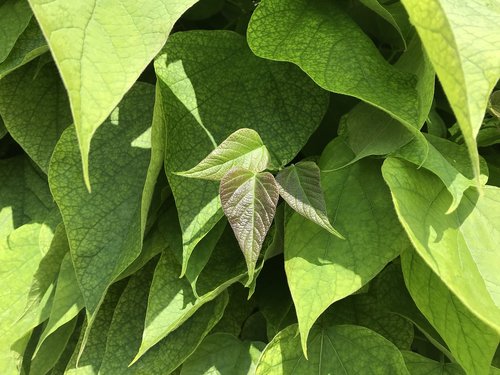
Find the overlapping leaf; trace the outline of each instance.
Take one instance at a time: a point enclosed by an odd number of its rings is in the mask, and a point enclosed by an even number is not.
[[[293,325],[283,330],[268,344],[261,357],[257,366],[256,375],[271,374],[275,375],[296,373],[301,374],[320,374],[339,373],[350,374],[375,373],[408,374],[402,355],[394,345],[376,333],[364,327],[350,325],[328,326],[315,326],[311,332],[308,345],[309,349],[308,360],[304,356],[301,347],[300,339],[296,334],[297,326]]]
[[[0,5],[0,25],[2,25],[2,31],[0,34],[0,63],[2,63],[7,57],[11,51],[19,37],[28,25],[32,16],[32,15],[28,2],[21,0],[4,0]]]
[[[71,127],[64,132],[55,149],[49,168],[49,181],[53,195],[61,211],[67,232],[76,275],[89,313],[94,314],[102,299],[108,286],[140,253],[147,213],[155,180],[161,164],[162,147],[154,142],[161,142],[160,138],[151,139],[153,110],[154,89],[151,85],[137,84],[128,94],[96,135],[94,142],[94,148],[90,156],[93,166],[91,172],[94,181],[92,194],[88,192],[81,177],[82,170],[75,130]]]
[[[415,26],[438,76],[457,119],[467,145],[476,177],[480,176],[479,159],[475,140],[481,124],[487,106],[489,95],[500,76],[500,4],[494,1],[484,0],[458,1],[450,0],[402,0],[412,22]]]
[[[464,371],[460,366],[455,363],[448,363],[438,362],[413,352],[407,351],[403,351],[403,356],[407,367],[411,375],[465,375]]]
[[[86,184],[90,187],[89,174],[89,158],[90,142],[97,128],[103,123],[125,94],[132,86],[141,73],[163,46],[175,22],[197,0],[185,0],[173,2],[165,0],[138,2],[132,0],[120,1],[114,0],[106,4],[81,0],[68,2],[63,0],[50,1],[38,0],[28,0],[46,38],[69,94]]]
[[[256,173],[240,167],[235,167],[224,176],[220,184],[220,199],[223,210],[234,232],[247,263],[249,279],[253,279],[255,268],[263,243],[274,217],[279,196],[278,187],[272,174],[265,172]]]
[[[250,375],[255,373],[255,369],[262,350],[264,349],[265,344],[258,342],[243,341],[231,335],[221,333],[217,333],[206,337],[197,349],[182,366],[181,375],[201,375],[205,374],[222,375]]]
[[[189,169],[201,161],[221,142],[237,129],[250,128],[258,132],[271,155],[273,164],[283,166],[296,155],[319,124],[327,107],[328,95],[313,83],[298,68],[288,64],[280,64],[257,58],[249,49],[243,36],[227,31],[193,31],[171,35],[164,52],[156,59],[155,68],[159,81],[168,133],[165,160],[165,167],[176,202],[183,235],[184,256],[183,267],[184,272],[190,255],[196,245],[222,216],[216,183],[177,176],[173,172]]]
[[[342,7],[340,3],[327,0],[263,0],[253,14],[248,29],[249,45],[257,55],[274,60],[293,62],[302,68],[319,85],[327,90],[356,97],[385,111],[409,127],[417,128],[421,127],[421,117],[428,114],[422,112],[417,86],[416,72],[397,68],[385,61],[373,43]]]
[[[413,251],[406,251],[401,257],[405,281],[409,291],[418,307],[444,339],[457,362],[465,369],[467,374],[487,374],[494,354],[500,341],[500,334],[476,317],[448,288],[424,261]]]
[[[369,281],[403,250],[407,241],[390,201],[390,193],[381,176],[379,162],[371,160],[362,160],[350,166],[337,171],[322,174],[322,184],[326,200],[326,207],[331,214],[335,213],[335,219],[332,223],[345,236],[346,240],[341,240],[299,215],[293,215],[288,221],[285,232],[285,265],[287,277],[297,313],[304,350],[309,330],[317,319],[332,303],[353,293]],[[321,169],[333,169],[339,159],[343,159],[343,141],[338,137],[323,152],[319,165]]]
[[[390,158],[385,161],[383,169],[384,178],[390,188],[398,215],[410,239],[418,253],[456,297],[479,319],[496,331],[500,333],[500,323],[499,294],[500,283],[498,271],[500,267],[500,258],[497,254],[497,247],[500,242],[500,232],[496,224],[500,219],[500,189],[486,185],[483,195],[472,189],[466,191],[461,203],[453,213],[446,214],[451,202],[451,197],[446,188],[436,176],[405,161]]]
[[[35,62],[15,71],[0,81],[0,113],[10,134],[24,149],[29,156],[38,164],[43,171],[47,173],[51,155],[62,133],[72,122],[71,113],[65,88],[60,79],[57,69],[54,64],[49,63],[40,68]]]
[[[267,168],[269,163],[270,157],[266,147],[263,143],[258,133],[251,129],[240,129],[233,133],[219,145],[204,159],[194,167],[187,171],[176,174],[186,177],[197,178],[220,181],[226,173],[234,167],[241,167],[254,172],[260,172]]]

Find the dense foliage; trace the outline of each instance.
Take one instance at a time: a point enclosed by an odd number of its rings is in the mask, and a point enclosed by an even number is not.
[[[493,0],[0,0],[0,374],[140,375],[263,374],[500,374],[500,84],[500,1]]]

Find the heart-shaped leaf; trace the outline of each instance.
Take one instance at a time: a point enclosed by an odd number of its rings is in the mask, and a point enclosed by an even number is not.
[[[255,173],[249,170],[239,167],[230,170],[223,178],[220,185],[220,197],[223,210],[234,232],[246,260],[249,276],[249,283],[252,279],[255,267],[264,240],[274,217],[279,196],[278,187],[273,175],[268,172]]]
[[[268,151],[257,132],[251,129],[243,128],[234,132],[197,165],[188,171],[176,173],[181,176],[219,181],[232,168],[238,166],[254,172],[260,172],[267,168],[270,159]]]
[[[280,194],[287,203],[296,211],[301,215],[319,225],[331,233],[341,238],[345,238],[331,225],[327,215],[326,205],[321,185],[320,170],[316,163],[309,161],[305,161],[285,168],[277,175],[276,179]]]

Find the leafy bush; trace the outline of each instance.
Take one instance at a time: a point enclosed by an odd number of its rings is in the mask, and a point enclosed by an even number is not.
[[[0,280],[0,375],[15,374],[184,374],[499,374],[500,302],[500,90],[500,6],[497,0],[183,0],[106,1],[62,0],[5,0],[0,2]]]

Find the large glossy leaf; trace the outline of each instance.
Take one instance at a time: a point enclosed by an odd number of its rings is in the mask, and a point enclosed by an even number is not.
[[[151,126],[152,120],[154,91],[152,86],[138,83],[128,94],[96,134],[90,159],[93,164],[91,175],[94,181],[92,193],[88,192],[80,176],[82,171],[75,129],[71,127],[64,132],[54,151],[49,168],[49,181],[53,195],[61,211],[67,232],[76,275],[89,313],[94,314],[102,299],[108,286],[140,253],[149,203],[161,160],[162,149],[151,143]]]
[[[56,144],[62,133],[72,122],[71,113],[66,91],[60,79],[57,69],[53,63],[47,63],[40,69],[36,63],[32,63],[15,71],[0,81],[0,113],[10,134],[24,149],[27,153],[40,167],[47,174],[50,159]]]
[[[321,174],[328,213],[335,214],[335,220],[331,222],[345,236],[346,240],[341,240],[296,213],[289,220],[285,230],[285,265],[287,277],[297,313],[304,350],[309,330],[323,311],[334,302],[351,294],[360,288],[381,271],[388,262],[396,257],[404,248],[407,241],[390,201],[389,191],[382,178],[380,171],[380,162],[371,160],[363,160],[338,171]],[[319,165],[321,169],[333,169],[343,156],[342,140],[338,137],[326,148],[321,157]]]
[[[500,311],[499,307],[500,289],[500,281],[498,271],[500,267],[500,259],[497,254],[497,248],[500,241],[500,232],[496,224],[500,219],[500,189],[494,187],[486,186],[482,195],[472,189],[466,191],[461,203],[453,213],[446,214],[451,203],[451,196],[437,176],[404,161],[390,158],[385,161],[383,169],[384,178],[390,187],[397,213],[411,241],[418,253],[458,299],[480,319],[496,331],[500,333]]]
[[[83,168],[83,172],[87,186],[90,187],[89,172],[89,158],[90,142],[95,132],[117,105],[145,68],[163,46],[175,22],[197,0],[182,0],[174,2],[166,0],[137,2],[133,0],[103,2],[79,0],[69,2],[64,0],[49,1],[43,0],[28,0],[46,38],[69,94]]]
[[[333,228],[328,218],[325,201],[321,185],[321,181],[320,170],[316,163],[309,161],[305,161],[285,168],[276,176],[276,181],[278,185],[280,195],[294,210],[306,218],[314,222],[338,237],[343,238],[341,234]]]
[[[257,58],[249,49],[243,36],[227,31],[192,31],[183,33],[176,33],[170,37],[163,54],[157,58],[155,65],[162,96],[168,135],[165,159],[165,167],[178,209],[183,236],[184,255],[183,266],[184,272],[190,255],[196,245],[222,216],[218,193],[218,185],[214,182],[183,178],[172,173],[189,169],[205,158],[215,147],[232,133],[241,128],[251,128],[258,132],[271,155],[273,163],[281,167],[293,159],[319,124],[327,108],[328,94],[318,87],[295,66],[288,64],[281,64]]]
[[[207,334],[220,319],[227,303],[227,293],[223,294],[213,301],[204,305],[186,322],[152,348],[134,364],[130,365],[140,345],[146,310],[149,287],[151,283],[152,269],[153,264],[149,263],[144,269],[135,274],[129,282],[116,307],[107,337],[106,350],[100,366],[99,373],[104,374],[123,374],[160,375],[172,372],[192,353]]]
[[[241,167],[254,172],[260,172],[267,168],[270,158],[269,153],[266,147],[263,143],[258,133],[251,129],[242,128],[232,134],[212,151],[209,155],[194,167],[187,171],[176,173],[185,177],[198,178],[219,181],[232,167]]]
[[[250,280],[253,279],[255,268],[263,243],[274,217],[279,196],[278,187],[275,178],[268,172],[256,173],[243,168],[235,167],[224,176],[220,184],[220,198],[222,207],[237,239],[246,261]]]
[[[1,79],[11,72],[39,56],[48,51],[48,46],[35,18],[33,17],[24,31],[17,40],[16,43],[10,52],[7,58],[2,62],[0,62],[0,79]]]
[[[401,354],[395,346],[378,334],[366,328],[352,325],[326,326],[315,326],[311,332],[308,345],[309,349],[308,360],[304,356],[301,347],[300,339],[296,334],[298,326],[292,325],[283,330],[268,344],[261,357],[257,366],[256,375],[270,374],[274,375],[287,374],[333,374],[337,373],[350,374],[363,374],[367,373],[378,374],[386,373],[395,374],[408,374]]]
[[[30,21],[32,15],[28,2],[21,0],[4,0],[0,5],[0,23],[2,26],[2,31],[0,34],[0,63],[6,59],[16,42],[27,26]]]
[[[478,178],[480,173],[478,153],[475,140],[481,124],[487,106],[489,95],[500,76],[500,4],[494,1],[484,0],[458,1],[452,0],[401,0],[410,16],[410,20],[415,26],[435,69],[460,126],[471,157],[475,174]]]
[[[465,369],[467,374],[487,374],[494,354],[500,341],[500,334],[476,317],[448,288],[414,250],[404,252],[401,256],[403,272],[408,289],[418,307],[443,338],[458,363]]]
[[[413,141],[396,151],[392,155],[409,161],[432,172],[439,177],[446,186],[453,198],[447,213],[453,212],[459,205],[465,191],[470,187],[475,185],[474,172],[471,167],[466,148],[450,141],[430,135],[426,135],[428,152],[424,162],[422,163],[421,156],[424,150],[421,142]],[[486,184],[487,178],[487,166],[483,159],[480,159],[481,169],[480,181],[482,185]]]
[[[217,333],[206,337],[197,349],[182,366],[181,375],[203,375],[207,374],[218,375],[251,375],[255,373],[256,365],[265,344],[258,342],[243,341],[231,335],[222,333]]]
[[[280,61],[288,61],[297,64],[320,86],[330,91],[356,97],[385,111],[409,127],[417,128],[421,127],[421,118],[428,114],[421,111],[416,83],[415,71],[409,72],[405,69],[399,69],[385,61],[373,43],[342,7],[340,3],[327,0],[263,0],[253,14],[248,29],[249,45],[258,56]]]

